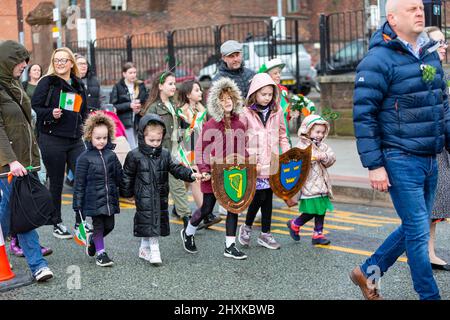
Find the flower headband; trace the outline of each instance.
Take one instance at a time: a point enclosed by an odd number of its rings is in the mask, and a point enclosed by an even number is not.
[[[159,82],[162,85],[166,79],[167,76],[170,75],[171,72],[175,70],[175,68],[181,65],[181,61],[176,61],[176,65],[171,68],[163,72],[160,77]],[[166,56],[165,60],[166,64],[167,69],[170,58],[169,56]]]

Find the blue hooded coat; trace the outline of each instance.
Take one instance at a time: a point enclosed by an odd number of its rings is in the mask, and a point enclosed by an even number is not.
[[[436,50],[437,46],[435,41],[430,41],[421,48],[418,58],[412,54],[386,22],[371,38],[368,53],[358,66],[355,81],[353,117],[358,150],[363,166],[371,170],[384,167],[384,158],[381,149],[390,148],[397,148],[409,153],[417,155],[434,155],[441,152],[446,141],[449,151],[450,117],[448,108],[447,87],[444,78],[444,73]],[[426,64],[437,69],[433,80],[426,82],[423,78],[423,68]]]

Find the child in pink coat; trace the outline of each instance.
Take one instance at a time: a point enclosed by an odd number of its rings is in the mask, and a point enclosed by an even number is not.
[[[258,244],[270,249],[279,249],[280,245],[274,238],[270,232],[271,224],[273,193],[269,183],[269,176],[277,169],[270,166],[272,153],[279,155],[280,151],[285,152],[291,148],[287,137],[283,111],[278,103],[279,99],[279,91],[277,85],[267,73],[255,74],[251,82],[242,119],[248,136],[249,150],[249,155],[256,155],[258,172],[256,191],[254,198],[248,209],[245,223],[239,229],[239,242],[245,246],[249,245],[254,220],[259,209],[261,209],[261,233],[257,240]]]
[[[113,120],[116,126],[116,130],[115,137],[113,143],[117,145],[114,150],[122,166],[124,165],[125,159],[128,153],[131,149],[126,136],[126,131],[125,127],[120,120],[116,113],[106,110],[102,110],[102,112]]]

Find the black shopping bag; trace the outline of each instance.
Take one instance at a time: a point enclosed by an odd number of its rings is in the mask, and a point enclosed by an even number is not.
[[[13,185],[10,202],[11,218],[11,233],[15,234],[28,232],[48,223],[56,211],[49,190],[42,184],[34,173],[30,173],[22,177],[16,177]]]

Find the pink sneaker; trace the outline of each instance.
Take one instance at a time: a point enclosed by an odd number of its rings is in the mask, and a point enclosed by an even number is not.
[[[53,253],[52,249],[48,247],[41,246],[41,252],[43,256],[47,256]]]
[[[24,255],[23,251],[20,247],[18,243],[18,241],[17,237],[11,237],[10,246],[10,252],[16,256],[20,257],[24,257]]]

